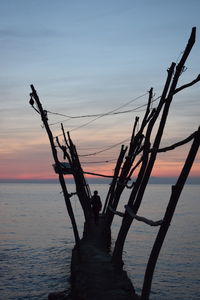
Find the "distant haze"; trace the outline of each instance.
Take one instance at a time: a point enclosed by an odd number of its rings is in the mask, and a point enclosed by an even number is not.
[[[34,179],[36,180],[30,179],[5,179],[0,179],[0,183],[21,183],[19,182],[26,183],[45,183],[52,184],[59,183],[58,179]],[[149,184],[168,184],[173,185],[176,183],[177,179],[178,178],[172,177],[151,177],[149,181]],[[96,178],[86,178],[87,182],[90,184],[109,184],[111,183],[111,179],[105,179],[107,178],[102,179]],[[186,184],[200,184],[200,177],[189,177],[186,182]],[[65,179],[67,184],[73,184],[74,182],[75,181],[71,178],[67,178]]]

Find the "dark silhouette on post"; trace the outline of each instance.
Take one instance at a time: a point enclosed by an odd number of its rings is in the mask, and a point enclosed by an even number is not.
[[[91,199],[92,210],[93,210],[95,224],[98,225],[99,221],[99,214],[101,210],[102,206],[101,200],[97,190],[95,190],[93,195]]]

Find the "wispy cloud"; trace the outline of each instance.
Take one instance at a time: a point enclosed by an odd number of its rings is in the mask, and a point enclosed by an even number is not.
[[[5,29],[0,29],[0,38],[2,39],[9,38],[13,39],[14,38],[30,39],[28,38],[32,39],[34,38],[38,39],[43,38],[41,39],[48,38],[57,38],[62,37],[65,35],[62,31],[44,28],[40,29],[26,29],[18,28],[20,29],[12,28],[3,28]]]

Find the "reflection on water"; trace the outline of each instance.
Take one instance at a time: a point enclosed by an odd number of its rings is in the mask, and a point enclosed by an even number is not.
[[[1,240],[0,255],[1,264],[0,269],[1,278],[0,285],[1,299],[46,299],[49,292],[62,290],[69,287],[68,281],[70,269],[71,250],[74,242],[73,234],[59,185],[55,184],[0,184],[0,236]],[[200,260],[199,256],[200,242],[200,235],[199,200],[200,188],[196,185],[187,185],[178,204],[175,217],[171,225],[157,264],[153,280],[151,299],[156,300],[178,299],[185,300],[191,299],[195,300],[200,299]],[[139,222],[134,222],[129,233],[124,251],[125,268],[139,293],[141,290],[146,263],[158,229]],[[162,219],[170,193],[170,185],[150,185],[146,194],[139,214],[154,220]],[[80,233],[82,232],[83,220],[82,213],[76,196],[71,198]],[[103,201],[109,186],[105,185],[91,185],[91,189],[97,189]],[[112,237],[114,241],[122,219],[116,216],[114,220]],[[128,190],[119,206],[119,210],[123,211],[123,207],[129,196]],[[69,191],[74,192],[74,186],[69,184]]]

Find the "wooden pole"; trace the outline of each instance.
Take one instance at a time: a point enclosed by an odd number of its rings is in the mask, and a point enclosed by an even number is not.
[[[151,120],[148,117],[150,113],[150,107],[152,99],[153,92],[153,88],[151,88],[149,92],[149,96],[146,110],[140,129],[137,134],[135,134],[136,126],[138,123],[139,119],[137,116],[133,127],[132,135],[129,147],[128,156],[127,156],[122,168],[115,190],[113,194],[113,199],[111,204],[113,209],[116,210],[122,193],[130,177],[129,176],[130,169],[131,169],[135,159],[141,146],[143,138],[144,138],[143,133],[145,127],[148,123]],[[107,212],[107,218],[106,222],[108,227],[111,227],[114,216],[114,215],[109,209]]]
[[[35,89],[33,85],[31,85],[31,89],[32,91],[31,95],[34,99],[37,105],[38,110],[37,110],[40,114],[50,142],[52,153],[55,163],[55,164],[59,164],[59,161],[56,148],[54,143],[54,139],[48,123],[47,113],[43,108],[39,98]],[[80,239],[73,211],[71,204],[70,199],[65,182],[64,177],[62,173],[59,173],[59,181],[62,188],[63,193],[68,213],[71,220],[72,225],[76,244],[78,247]],[[34,103],[30,105],[34,106]]]
[[[166,81],[160,101],[155,113],[153,117],[149,123],[146,134],[144,145],[143,160],[139,174],[129,199],[128,204],[136,215],[141,204],[143,196],[151,174],[154,165],[161,140],[166,122],[169,110],[169,108],[176,90],[177,84],[187,58],[195,42],[195,36],[196,30],[195,26],[192,30],[191,34],[181,59],[179,63],[176,68],[174,76],[173,75],[175,67],[175,63],[172,63],[168,71],[168,75]],[[126,213],[125,213],[119,233],[116,241],[112,259],[116,266],[122,266],[123,264],[122,257],[123,249],[126,237],[132,223],[133,219]],[[148,153],[150,149],[150,137],[155,123],[163,106],[164,106],[161,119],[156,135],[153,145],[153,151],[148,159]]]
[[[69,145],[68,145],[71,157],[71,159],[73,167],[73,174],[76,186],[77,193],[83,210],[86,222],[89,224],[91,220],[91,217],[92,213],[90,200],[91,194],[88,184],[86,182],[79,158],[75,145],[74,145],[70,136],[69,132],[67,132],[68,137]]]
[[[150,137],[155,123],[163,106],[165,102],[165,98],[169,88],[172,78],[175,65],[172,63],[168,71],[168,72],[164,88],[158,105],[154,114],[148,124],[143,149],[142,162],[136,181],[134,185],[129,199],[128,204],[133,210],[136,215],[139,208],[141,202],[136,202],[137,206],[132,206],[135,200],[143,179],[148,162],[149,157],[150,141]],[[124,244],[129,230],[133,220],[127,212],[126,212],[123,219],[117,238],[114,249],[112,259],[113,263],[119,268],[123,267],[123,262],[122,257]]]
[[[114,172],[113,179],[110,186],[105,202],[103,210],[103,214],[105,214],[107,210],[108,205],[110,205],[114,196],[114,192],[116,185],[116,184],[120,170],[124,157],[125,154],[127,150],[127,146],[125,149],[123,144],[121,147],[121,150],[116,164]]]
[[[175,186],[172,186],[172,191],[171,195],[166,211],[164,218],[158,233],[153,247],[150,255],[145,274],[142,292],[141,300],[148,300],[149,298],[152,280],[157,260],[162,246],[165,238],[173,216],[181,193],[192,166],[198,150],[200,145],[200,127],[195,136],[193,142],[186,160],[180,175]]]

